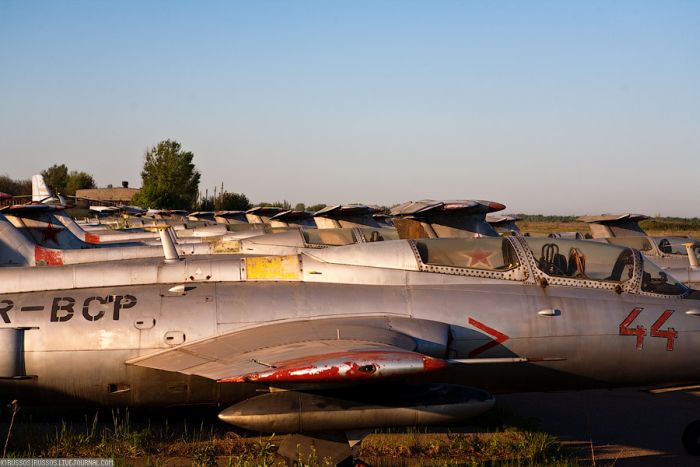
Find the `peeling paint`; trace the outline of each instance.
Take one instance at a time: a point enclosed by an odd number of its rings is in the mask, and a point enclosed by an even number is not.
[[[35,261],[37,265],[54,266],[59,266],[64,264],[62,252],[61,250],[50,249],[48,248],[44,248],[38,245],[35,245]]]
[[[85,235],[85,242],[88,243],[94,244],[98,244],[100,243],[100,239],[99,235],[91,233],[86,232]]]
[[[325,355],[321,357],[316,356],[292,360],[280,363],[277,367],[273,369],[230,378],[222,379],[218,382],[325,382],[372,379],[419,374],[440,370],[447,367],[448,363],[444,360],[406,351],[361,351],[356,352]]]
[[[239,253],[241,250],[241,245],[239,240],[220,240],[212,243],[212,247],[213,253],[218,254],[235,253]]]

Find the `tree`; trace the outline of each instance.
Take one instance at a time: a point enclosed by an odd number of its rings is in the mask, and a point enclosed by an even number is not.
[[[0,175],[0,192],[6,193],[14,196],[31,194],[32,190],[31,181],[30,179],[13,179],[6,175]]]
[[[326,207],[328,205],[321,203],[319,204],[315,204],[307,207],[307,211],[308,210],[311,212],[316,212]]]
[[[200,192],[199,200],[197,208],[198,211],[213,211],[216,209],[213,197],[208,196],[210,197],[201,196]]]
[[[246,195],[237,193],[231,193],[225,192],[220,196],[218,197],[214,204],[216,210],[248,210],[251,206],[249,200]]]
[[[276,201],[272,203],[266,202],[262,202],[258,204],[258,206],[263,207],[277,207],[285,209],[291,209],[291,204],[286,200],[282,200],[284,201]]]
[[[194,156],[192,152],[182,150],[180,143],[170,140],[160,141],[155,147],[147,149],[142,175],[142,187],[139,193],[132,199],[133,203],[145,207],[163,209],[184,209],[189,210],[194,208],[197,200],[200,175],[192,162]]]
[[[294,208],[295,210],[300,211],[305,211],[306,209],[306,207],[304,203],[297,203]]]
[[[68,167],[64,164],[59,165],[56,164],[41,172],[45,180],[47,185],[53,193],[65,194],[68,177]]]
[[[71,195],[75,195],[76,191],[82,189],[87,189],[96,188],[96,186],[93,176],[85,172],[80,172],[73,170],[68,174],[65,189],[65,194]]]

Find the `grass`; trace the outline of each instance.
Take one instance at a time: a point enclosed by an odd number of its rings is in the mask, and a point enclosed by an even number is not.
[[[188,414],[177,413],[174,423],[158,415],[155,422],[140,416],[133,422],[130,410],[116,410],[109,412],[98,412],[92,416],[87,416],[80,422],[72,418],[56,420],[46,419],[28,411],[16,421],[6,457],[33,457],[50,458],[83,457],[114,458],[120,465],[170,465],[173,459],[186,460],[185,465],[209,466],[214,465],[248,466],[275,465],[277,460],[274,436],[241,436],[218,423],[215,417],[204,419]],[[2,426],[5,433],[8,426]]]
[[[79,457],[114,458],[117,465],[274,466],[288,464],[277,452],[281,436],[252,434],[237,431],[219,422],[210,411],[194,413],[190,411],[152,412],[122,410],[104,411],[78,417],[71,415],[53,417],[34,411],[23,409],[17,413],[7,452],[7,458],[34,457],[50,458]],[[575,465],[575,460],[562,450],[557,440],[550,435],[537,430],[535,422],[504,409],[497,408],[483,416],[473,419],[474,426],[448,429],[407,428],[377,431],[364,439],[359,448],[359,456],[375,466],[402,465],[559,465],[564,466]],[[297,465],[319,466],[330,465],[327,459],[319,459],[313,451],[307,456],[297,455]],[[3,412],[0,432],[6,435],[9,427],[9,414]]]
[[[424,465],[445,466],[458,465],[481,466],[536,466],[545,465],[566,467],[578,465],[577,459],[564,449],[555,437],[539,430],[537,421],[520,415],[497,404],[495,408],[484,414],[471,420],[474,425],[458,428],[433,430],[412,428],[396,430],[380,430],[364,439],[360,451],[360,456],[374,466],[413,466]]]
[[[696,238],[700,238],[700,218],[694,218],[688,219],[676,218],[656,217],[640,222],[640,226],[650,235],[654,236],[673,235],[688,235]],[[560,219],[550,216],[554,219],[538,219],[545,216],[527,216],[525,219],[517,223],[523,232],[528,232],[534,236],[545,236],[551,233],[558,232],[578,232],[589,233],[590,230],[587,223],[568,220],[564,217]]]
[[[551,233],[560,232],[583,232],[585,233],[590,231],[588,224],[580,222],[562,222],[540,221],[521,221],[516,222],[523,232],[528,232],[534,236],[545,236]]]
[[[577,465],[576,461],[565,453],[556,439],[547,433],[535,432],[508,431],[488,433],[435,433],[423,432],[413,429],[403,433],[378,433],[365,439],[360,450],[360,457],[375,466],[386,465],[560,465]]]

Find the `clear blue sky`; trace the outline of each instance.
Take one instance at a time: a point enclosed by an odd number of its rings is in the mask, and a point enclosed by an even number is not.
[[[648,214],[700,216],[700,1],[255,1],[239,2],[151,1],[0,1],[0,173],[23,179],[57,162],[92,173],[100,186],[125,180],[138,187],[145,149],[168,137],[194,153],[204,188],[224,183],[226,190],[245,193],[253,201],[396,203],[419,198],[482,198],[505,203],[509,212],[576,214],[631,210]]]

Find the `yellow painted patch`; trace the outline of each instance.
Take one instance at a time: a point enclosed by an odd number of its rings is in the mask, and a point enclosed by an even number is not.
[[[299,259],[297,255],[291,255],[287,256],[265,257],[251,257],[245,259],[247,280],[300,280],[301,277]]]
[[[160,230],[165,230],[170,226],[166,224],[159,224],[155,225],[152,225],[144,226],[143,229],[148,232],[156,232]]]
[[[240,240],[222,240],[220,241],[216,241],[212,243],[213,249],[214,254],[230,253],[238,253],[241,251]]]

